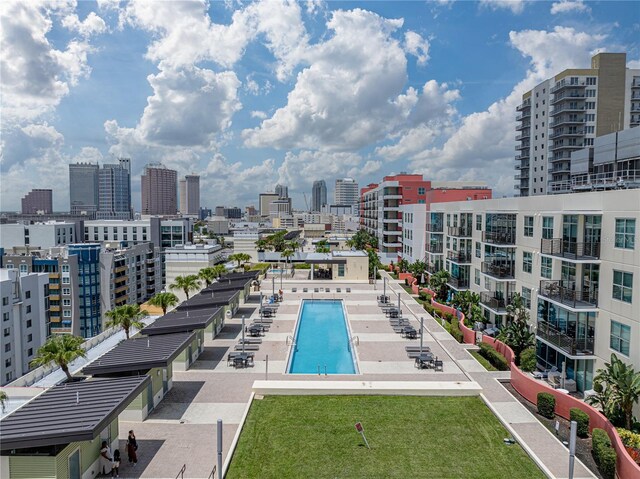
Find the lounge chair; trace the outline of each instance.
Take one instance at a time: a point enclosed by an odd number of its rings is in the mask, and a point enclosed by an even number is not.
[[[272,317],[264,317],[262,318],[255,318],[257,319],[253,322],[260,324],[272,324],[273,322],[273,321]]]
[[[417,358],[419,357],[421,353],[419,351],[417,352],[408,352],[407,354],[408,358],[413,359]],[[423,349],[422,355],[430,351],[424,350]]]
[[[258,351],[259,349],[259,345],[257,344],[245,344],[244,346],[244,350],[247,351]],[[235,351],[242,351],[243,349],[243,345],[241,344],[237,344],[233,347]]]
[[[244,341],[244,344],[260,344],[262,343],[262,339],[258,338],[245,338]],[[243,342],[243,340],[241,339],[240,339],[238,344],[242,344]]]
[[[406,346],[405,349],[405,351],[409,353],[416,352],[420,352],[420,347],[418,346]],[[431,351],[430,347],[426,346],[423,346],[422,351],[425,352],[431,352]]]
[[[436,358],[434,362],[434,367],[435,371],[438,371],[443,372],[443,361]]]

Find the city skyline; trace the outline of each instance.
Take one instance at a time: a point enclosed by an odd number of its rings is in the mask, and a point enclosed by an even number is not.
[[[6,55],[3,61],[2,179],[13,187],[2,189],[1,210],[20,210],[20,199],[33,189],[54,189],[54,211],[69,208],[68,164],[77,162],[114,163],[117,157],[131,157],[131,194],[135,211],[140,211],[140,176],[146,163],[161,162],[182,176],[193,172],[201,176],[202,206],[255,204],[255,191],[268,191],[277,183],[286,185],[297,208],[318,178],[333,186],[336,178],[351,176],[362,186],[383,176],[401,172],[421,173],[433,181],[482,179],[500,196],[513,194],[513,162],[515,107],[521,103],[523,93],[563,69],[589,66],[591,55],[599,51],[627,53],[627,67],[640,66],[637,13],[632,2],[467,2],[409,3],[372,2],[357,4],[311,2],[307,4],[252,3],[238,7],[220,2],[162,3],[154,16],[138,2],[71,2],[60,4],[4,2],[1,11]],[[17,35],[24,28],[31,35]]]

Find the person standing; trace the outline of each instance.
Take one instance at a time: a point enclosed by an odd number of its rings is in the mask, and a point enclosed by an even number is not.
[[[119,477],[119,469],[121,458],[120,452],[119,449],[116,449],[113,454],[113,462],[112,477]]]
[[[135,435],[133,430],[130,430],[127,441],[127,451],[129,462],[135,466],[137,463],[137,451],[138,447]]]
[[[108,446],[107,441],[103,441],[101,446],[100,453],[100,468],[102,474],[111,474],[113,467],[113,458],[110,447]]]

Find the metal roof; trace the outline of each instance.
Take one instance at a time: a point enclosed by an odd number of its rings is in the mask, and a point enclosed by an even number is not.
[[[220,281],[213,283],[205,288],[202,292],[211,291],[217,292],[218,291],[223,291],[242,290],[254,280],[250,278],[242,278],[238,279],[232,279],[228,281]]]
[[[219,279],[223,281],[228,279],[235,280],[243,278],[257,279],[261,272],[257,270],[241,272],[234,272],[228,273],[223,276]]]
[[[149,376],[137,376],[121,378],[98,378],[63,384],[52,387],[0,421],[0,449],[4,451],[8,450],[67,444],[71,442],[91,440],[98,436],[128,405],[133,399],[145,389],[150,380]]]
[[[183,302],[175,308],[179,311],[187,310],[210,309],[220,306],[228,305],[233,300],[238,298],[240,293],[239,290],[225,291],[215,291],[207,290],[209,291],[204,291]]]
[[[166,315],[161,317],[152,324],[143,329],[141,333],[145,335],[154,335],[181,332],[190,332],[196,330],[205,329],[221,311],[222,307],[213,307],[207,310],[201,309],[194,311],[187,310],[179,311],[174,310]]]
[[[191,332],[178,333],[131,338],[120,343],[114,348],[82,369],[83,374],[92,375],[97,375],[139,371],[144,372],[156,367],[166,367],[195,339],[195,333]]]

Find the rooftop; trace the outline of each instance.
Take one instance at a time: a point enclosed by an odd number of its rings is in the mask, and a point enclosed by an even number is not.
[[[239,298],[239,290],[224,290],[220,291],[211,290],[207,291],[204,291],[183,302],[175,309],[179,311],[188,310],[212,309],[219,306],[225,306],[235,299]]]
[[[173,333],[180,332],[190,332],[199,329],[204,329],[210,324],[222,308],[220,307],[214,307],[208,310],[203,309],[195,311],[173,311],[160,318],[153,324],[143,329],[142,333],[146,335],[152,335]]]

